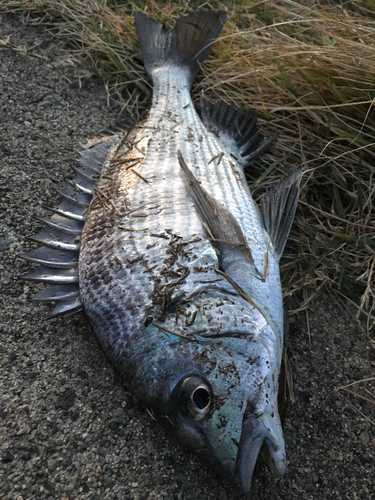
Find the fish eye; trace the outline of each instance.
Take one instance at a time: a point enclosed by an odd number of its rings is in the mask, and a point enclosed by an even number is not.
[[[182,412],[196,420],[201,420],[209,413],[212,406],[213,397],[212,392],[207,382],[202,378],[198,376],[192,376],[183,380],[179,388],[178,395],[178,399]]]

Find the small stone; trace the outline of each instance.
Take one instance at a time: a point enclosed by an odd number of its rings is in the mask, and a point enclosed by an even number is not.
[[[57,425],[53,422],[52,423],[51,421],[50,426],[52,433],[53,434],[57,433],[58,429]]]
[[[137,488],[138,487],[138,483],[136,482],[134,482],[131,484],[132,488]]]
[[[370,439],[369,433],[365,430],[359,435],[359,439],[360,439],[363,445],[367,445],[369,443]]]
[[[51,471],[52,470],[56,468],[56,460],[52,459],[49,459],[47,462],[48,467]]]
[[[31,126],[31,122],[27,121],[24,121],[24,124],[26,127],[30,127]]]
[[[11,244],[13,241],[11,237],[8,233],[5,233],[0,239],[0,251],[6,251],[10,249]]]
[[[115,417],[122,417],[124,414],[124,409],[120,407],[118,408],[117,408],[112,412],[112,416]]]
[[[61,409],[65,411],[72,407],[74,404],[76,396],[76,394],[74,390],[70,388],[69,388],[61,394],[58,398],[56,402],[56,407],[57,409]]]
[[[23,427],[17,431],[16,435],[18,436],[20,435],[27,434],[31,431],[30,430],[28,426],[24,426],[26,427]]]
[[[14,457],[12,453],[8,451],[7,451],[3,458],[2,457],[2,462],[5,463],[11,463],[14,459]]]

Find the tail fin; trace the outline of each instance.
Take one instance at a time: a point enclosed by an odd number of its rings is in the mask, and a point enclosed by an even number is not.
[[[169,30],[162,24],[157,22],[138,10],[135,14],[135,21],[145,66],[147,73],[151,76],[154,69],[164,66],[174,66],[183,68],[187,73],[191,85],[199,68],[199,64],[204,60],[214,41],[220,32],[226,19],[226,11],[208,11],[200,10],[195,13],[191,13],[178,19],[174,28]]]

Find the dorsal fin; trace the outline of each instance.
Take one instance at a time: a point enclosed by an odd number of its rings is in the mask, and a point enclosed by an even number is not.
[[[71,315],[82,310],[79,293],[78,273],[77,269],[79,257],[79,243],[88,208],[101,172],[122,138],[121,134],[105,137],[91,147],[80,152],[81,158],[78,166],[75,170],[75,177],[61,193],[62,198],[57,208],[51,210],[56,213],[48,220],[38,218],[47,226],[29,239],[45,245],[20,256],[26,260],[41,264],[36,268],[21,277],[26,280],[39,281],[50,284],[42,291],[35,295],[34,300],[57,302],[56,306],[47,318],[51,318],[63,315]]]
[[[213,104],[203,93],[200,98],[202,118],[203,122],[208,130],[215,134],[236,157],[240,163],[244,166],[248,164],[267,149],[268,149],[277,136],[267,136],[257,129],[257,114],[241,109],[237,109],[224,102],[220,101]]]
[[[277,256],[280,258],[283,252],[294,218],[299,196],[299,187],[302,176],[302,167],[297,167],[295,170],[283,177],[278,187],[272,187],[267,190],[264,196],[263,201],[262,215],[265,228],[269,235]]]

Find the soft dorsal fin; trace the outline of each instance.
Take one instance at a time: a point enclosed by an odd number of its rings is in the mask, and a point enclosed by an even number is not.
[[[302,167],[297,167],[295,170],[283,177],[278,187],[272,187],[267,190],[263,199],[262,215],[265,228],[269,235],[277,256],[281,257],[291,228],[297,206],[299,195],[299,187],[302,176]]]
[[[277,136],[267,136],[257,129],[257,114],[242,109],[238,109],[223,102],[219,101],[214,104],[202,93],[200,101],[201,105],[202,119],[207,129],[214,133],[228,148],[238,159],[240,163],[244,166],[248,164],[267,149],[268,149]]]

